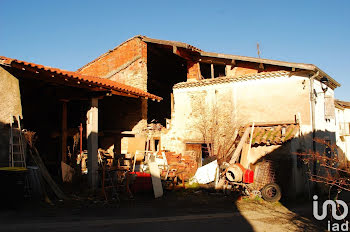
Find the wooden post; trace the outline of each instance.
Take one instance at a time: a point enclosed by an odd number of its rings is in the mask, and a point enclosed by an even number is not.
[[[211,64],[211,78],[214,78],[214,66],[215,65]]]
[[[250,163],[249,156],[250,158],[250,153],[252,142],[254,130],[254,121],[252,124],[250,136],[249,145],[247,155],[248,165],[247,163],[248,167],[249,168]]]
[[[63,100],[62,103],[62,112],[61,133],[61,152],[62,162],[66,163],[67,161],[67,102],[69,101]]]
[[[114,155],[114,163],[116,164],[121,155],[121,136],[119,133],[118,135],[114,135],[114,151],[113,149]]]
[[[173,93],[170,94],[171,106],[171,118],[173,118],[174,108],[174,97]]]
[[[92,98],[91,100],[91,104],[90,108],[87,113],[87,119],[86,128],[87,134],[88,156],[88,176],[90,187],[92,190],[96,190],[97,186],[98,176],[98,99],[96,98]]]
[[[80,123],[79,130],[80,134],[79,139],[80,137],[80,153],[78,154],[82,155],[82,142],[83,132],[83,128],[82,123]]]

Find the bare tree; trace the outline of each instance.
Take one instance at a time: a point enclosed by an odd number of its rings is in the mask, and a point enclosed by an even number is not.
[[[302,152],[297,154],[304,162],[307,166],[308,172],[307,172],[312,182],[322,183],[327,185],[331,188],[336,188],[339,192],[343,190],[350,191],[350,171],[345,166],[341,166],[339,159],[337,155],[337,146],[334,144],[329,144],[329,142],[325,140],[316,138],[314,141],[325,146],[325,152],[322,154],[317,151],[315,153],[314,151]],[[315,162],[318,168],[314,168]]]
[[[195,102],[195,104],[192,108],[195,113],[195,127],[194,129],[198,131],[207,147],[208,148],[209,156],[213,156],[217,158],[219,163],[226,161],[229,156],[234,152],[235,147],[235,143],[238,133],[239,129],[242,124],[236,118],[234,114],[233,116],[232,104],[220,104],[215,100],[209,103],[209,104],[205,101],[205,97],[198,97]]]

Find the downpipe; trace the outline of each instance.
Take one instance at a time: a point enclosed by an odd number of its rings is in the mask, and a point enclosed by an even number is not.
[[[319,76],[320,72],[318,70],[314,75],[310,77],[310,95],[312,120],[312,148],[313,152],[316,152],[316,141],[315,143],[316,131],[315,114],[315,102],[314,87],[314,79]],[[314,162],[313,165],[313,174],[316,174],[316,162]]]

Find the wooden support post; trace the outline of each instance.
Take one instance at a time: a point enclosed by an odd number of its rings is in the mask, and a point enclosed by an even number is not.
[[[87,119],[86,128],[87,134],[88,156],[88,176],[90,188],[95,191],[97,187],[98,175],[98,99],[96,98],[92,98],[91,100],[91,104],[90,108],[87,113]]]
[[[211,67],[211,78],[214,78],[214,65],[212,62]]]
[[[80,143],[80,153],[78,154],[82,155],[82,143],[83,131],[83,127],[81,122],[79,127],[80,137],[79,135]]]
[[[172,118],[174,111],[174,96],[172,92],[170,96],[171,104],[171,118]]]
[[[62,101],[62,113],[61,130],[61,156],[62,162],[66,163],[67,161],[67,102],[69,101]]]
[[[113,149],[114,155],[114,163],[116,164],[121,155],[121,137],[119,133],[118,135],[114,135],[114,151]]]
[[[249,144],[247,155],[248,165],[248,169],[250,164],[250,162],[249,164],[250,160],[250,153],[252,142],[254,130],[254,121],[251,128],[251,130]]]

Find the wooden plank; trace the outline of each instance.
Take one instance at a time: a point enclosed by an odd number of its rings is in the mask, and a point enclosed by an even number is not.
[[[163,196],[163,190],[160,175],[160,171],[156,162],[155,161],[155,157],[153,156],[151,156],[148,162],[151,176],[154,193],[155,198],[159,198],[159,197]]]
[[[228,163],[233,164],[237,161],[237,160],[242,149],[243,145],[247,139],[250,133],[250,127],[247,127],[237,147],[234,153],[231,158],[230,162]]]
[[[247,155],[248,160],[249,160],[249,156],[251,148],[252,141],[253,137],[254,129],[254,121],[251,128],[251,130],[250,137],[248,150]],[[248,165],[249,167],[249,164]]]
[[[52,178],[47,169],[41,158],[39,153],[33,144],[31,147],[29,143],[29,152],[35,163],[36,163],[40,170],[40,172],[45,180],[51,188],[57,197],[62,200],[66,200],[68,199],[65,195]]]
[[[282,121],[266,122],[256,122],[254,123],[255,127],[264,126],[272,126],[283,125],[294,124],[298,123],[294,120],[292,122],[292,120],[290,121]],[[248,124],[251,125],[253,124]]]
[[[170,94],[171,104],[171,117],[173,115],[174,111],[174,97],[173,93]]]

